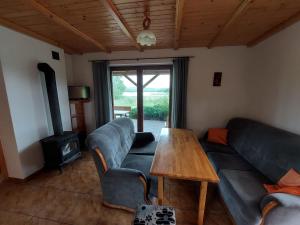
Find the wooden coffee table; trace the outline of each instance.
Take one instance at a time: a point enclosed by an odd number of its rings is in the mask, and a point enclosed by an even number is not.
[[[198,215],[198,225],[203,225],[206,198],[208,182],[216,183],[219,182],[219,178],[198,141],[196,136],[193,131],[184,129],[163,128],[161,132],[160,137],[152,164],[150,174],[154,176],[158,176],[158,200],[159,204],[163,204],[164,181],[164,177],[175,179],[192,180],[201,182]]]

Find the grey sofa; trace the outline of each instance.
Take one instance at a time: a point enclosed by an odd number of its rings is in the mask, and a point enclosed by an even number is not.
[[[108,123],[89,134],[86,141],[87,147],[92,153],[100,179],[103,195],[104,204],[114,207],[129,209],[134,209],[140,204],[147,204],[152,196],[157,196],[157,182],[156,178],[149,175],[154,153],[155,153],[157,143],[154,139],[153,134],[148,132],[139,133],[135,133],[133,122],[127,118],[121,118]]]
[[[276,184],[279,179],[292,167],[300,172],[300,136],[295,134],[266,125],[256,121],[240,118],[234,118],[226,125],[229,131],[228,136],[228,146],[219,145],[207,142],[205,136],[200,142],[202,146],[207,153],[208,157],[214,166],[220,178],[220,182],[218,187],[221,195],[234,220],[237,225],[257,225],[261,224],[262,216],[262,210],[269,202],[274,200],[278,202],[279,206],[271,210],[267,215],[264,222],[268,225],[300,225],[300,197],[281,193],[269,194],[264,189],[263,184]]]

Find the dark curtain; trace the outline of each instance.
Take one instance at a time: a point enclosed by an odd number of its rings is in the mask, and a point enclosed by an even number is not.
[[[187,57],[180,57],[173,60],[173,67],[172,88],[172,104],[171,119],[171,123],[172,127],[177,128],[186,128],[186,118],[187,92],[188,70],[189,58]]]
[[[109,71],[108,65],[108,61],[98,61],[92,63],[93,74],[94,86],[94,100],[95,108],[96,128],[97,128],[112,120],[112,104],[111,77]]]

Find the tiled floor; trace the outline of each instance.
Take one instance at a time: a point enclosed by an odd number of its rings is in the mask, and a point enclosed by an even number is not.
[[[101,203],[102,200],[99,182],[93,162],[89,154],[85,153],[83,158],[76,161],[65,167],[63,175],[57,171],[45,172],[40,173],[25,183],[18,183],[11,181],[6,181],[0,185],[0,225],[130,225],[133,218],[133,214],[120,210],[104,207]],[[198,199],[197,198],[197,185],[192,182],[179,182],[167,180],[165,187],[165,202],[170,205],[176,207],[177,224],[181,225],[186,224],[196,224]],[[207,203],[206,221],[205,225],[231,225],[230,221],[214,192],[211,193]]]

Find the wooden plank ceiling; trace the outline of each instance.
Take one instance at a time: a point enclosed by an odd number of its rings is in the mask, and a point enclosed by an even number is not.
[[[210,47],[244,45],[253,46],[281,30],[300,20],[300,0],[167,0],[148,0],[151,22],[150,29],[157,35],[157,44],[153,47],[142,48],[135,41],[138,34],[143,28],[142,23],[144,15],[145,1],[141,0],[0,0],[0,25],[2,25],[45,41],[63,48],[67,52],[72,54],[102,51],[139,50],[158,48]]]

